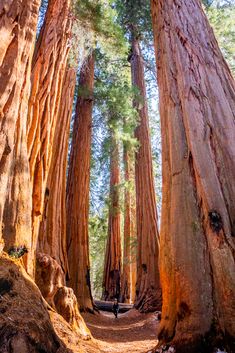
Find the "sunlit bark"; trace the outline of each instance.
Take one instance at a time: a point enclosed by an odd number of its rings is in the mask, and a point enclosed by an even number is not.
[[[68,271],[68,265],[66,242],[66,182],[67,160],[70,124],[72,113],[74,94],[76,79],[76,73],[74,69],[67,69],[65,75],[62,89],[60,106],[57,123],[55,129],[55,136],[53,144],[51,162],[49,170],[44,201],[44,209],[40,228],[37,248],[39,252],[49,255],[56,260],[63,270],[64,276]]]
[[[235,85],[228,67],[222,56],[212,30],[198,0],[185,1],[159,0],[152,0],[152,8],[160,98],[160,110],[162,130],[163,192],[163,203],[161,224],[161,278],[163,290],[163,303],[162,318],[159,335],[159,339],[164,342],[173,340],[179,352],[211,352],[211,346],[221,344],[230,346],[232,353],[235,334],[235,268],[234,264],[235,208],[235,99]]]
[[[11,246],[19,246],[24,245],[28,248],[27,263],[27,269],[31,274],[33,271],[34,252],[32,248],[31,221],[31,209],[32,205],[30,184],[29,179],[29,168],[27,155],[26,134],[26,125],[30,84],[30,76],[39,7],[40,0],[21,0],[15,1],[1,0],[0,7],[0,252],[4,246],[7,252]]]
[[[157,222],[157,215],[156,200],[154,186],[151,146],[150,138],[146,92],[143,59],[138,38],[133,34],[132,43],[132,51],[130,60],[131,64],[132,78],[133,86],[138,88],[140,97],[136,99],[135,105],[138,111],[140,120],[139,125],[135,131],[135,136],[139,144],[139,148],[136,154],[135,172],[136,188],[136,216],[137,238],[138,247],[137,254],[137,275],[136,294],[135,307],[142,311],[151,311],[161,308],[161,292],[158,263],[159,251],[159,236]]]
[[[49,171],[51,162],[53,145],[55,133],[55,128],[57,125],[63,81],[69,49],[69,43],[71,32],[71,20],[69,12],[70,0],[49,0],[45,19],[35,49],[31,79],[32,86],[29,104],[28,120],[27,125],[28,152],[30,164],[30,172],[31,178],[33,203],[32,218],[33,242],[33,247],[36,248],[37,244],[40,222],[43,212],[47,181]]]
[[[73,130],[73,136],[69,166],[67,189],[67,245],[69,265],[69,278],[68,285],[73,288],[78,300],[81,311],[93,311],[93,304],[91,291],[90,278],[89,246],[88,233],[89,203],[90,171],[91,143],[92,121],[93,98],[94,78],[94,53],[91,53],[82,66],[80,76],[76,113]]]

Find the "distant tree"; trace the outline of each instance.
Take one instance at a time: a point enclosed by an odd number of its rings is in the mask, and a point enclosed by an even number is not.
[[[135,156],[135,173],[136,195],[136,221],[137,243],[137,278],[135,307],[141,311],[149,311],[156,310],[161,308],[161,293],[158,263],[159,251],[159,237],[157,219],[156,197],[155,193],[153,171],[151,144],[146,87],[144,69],[144,62],[141,47],[141,41],[146,40],[152,36],[150,12],[150,2],[128,0],[123,2],[116,2],[119,8],[120,20],[127,34],[131,48],[129,59],[131,65],[132,85],[136,92],[136,97],[133,102],[138,114],[138,124],[135,130],[135,138],[137,139],[139,146]]]
[[[94,81],[94,77],[95,55],[93,50],[81,67],[78,90],[78,96],[76,106],[76,111],[73,129],[73,134],[69,165],[67,187],[67,246],[69,265],[69,278],[68,282],[69,286],[73,288],[78,300],[81,311],[93,311],[93,303],[91,291],[90,276],[89,246],[88,231],[89,201],[90,169],[92,125],[92,120]]]
[[[121,269],[122,261],[121,246],[121,242],[120,203],[119,189],[120,179],[120,168],[119,153],[118,142],[115,137],[113,131],[111,131],[112,137],[112,143],[110,147],[110,151],[111,155],[110,160],[110,192],[109,209],[108,232],[104,269],[103,286],[103,300],[112,300],[115,298],[119,299],[121,292]]]
[[[134,152],[132,147],[131,149],[129,144],[124,142],[123,151],[124,176],[125,180],[124,210],[124,220],[123,243],[123,260],[121,282],[121,302],[133,303],[135,299],[136,279],[136,220],[135,213],[136,209],[135,205],[134,180]]]

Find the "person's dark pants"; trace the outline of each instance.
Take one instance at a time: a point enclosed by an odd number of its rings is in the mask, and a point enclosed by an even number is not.
[[[115,319],[116,317],[117,319],[118,314],[118,310],[114,310]]]

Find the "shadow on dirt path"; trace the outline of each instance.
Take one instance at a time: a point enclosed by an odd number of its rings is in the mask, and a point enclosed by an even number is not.
[[[117,320],[112,313],[102,312],[96,315],[88,314],[83,315],[86,322],[93,336],[96,340],[101,352],[112,353],[143,353],[150,352],[156,346],[157,342],[156,333],[159,322],[157,319],[157,313],[145,314],[140,314],[137,310],[132,310],[124,314],[120,314]]]

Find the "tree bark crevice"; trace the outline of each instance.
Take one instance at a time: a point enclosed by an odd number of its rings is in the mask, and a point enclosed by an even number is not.
[[[234,173],[235,169],[234,146],[235,137],[233,103],[235,96],[235,85],[228,67],[223,58],[211,28],[198,0],[176,2],[172,0],[152,0],[152,14],[159,88],[160,92],[160,113],[162,125],[163,177],[163,196],[160,243],[160,257],[161,279],[163,291],[163,306],[160,332],[168,332],[170,337],[164,337],[161,341],[173,341],[179,351],[205,352],[221,340],[221,331],[225,343],[226,335],[231,338],[227,349],[232,346],[232,338],[235,334],[234,317],[235,297],[234,244],[232,237],[235,217],[234,199],[235,195]],[[190,314],[179,318],[177,314],[182,312],[181,303],[186,303]],[[203,341],[203,337],[208,337],[208,346]],[[180,174],[174,175],[177,170],[183,170]]]

